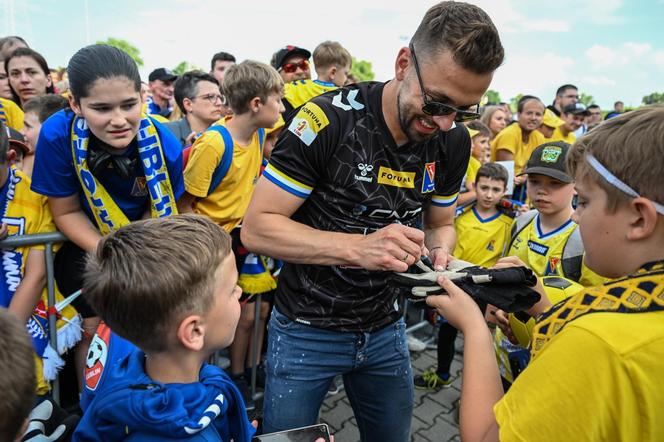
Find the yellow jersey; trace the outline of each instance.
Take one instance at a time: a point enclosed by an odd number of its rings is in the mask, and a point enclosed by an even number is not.
[[[324,93],[338,88],[334,83],[317,80],[311,80],[307,79],[293,81],[284,85],[284,95],[283,100],[286,110],[283,114],[287,116],[289,112],[297,108],[315,97]]]
[[[264,130],[257,131],[253,136],[249,145],[243,146],[232,140],[232,156],[224,175],[220,182],[213,188],[215,174],[219,172],[225,150],[228,146],[219,132],[210,128],[197,139],[192,147],[189,159],[184,172],[185,191],[198,198],[194,208],[195,212],[209,217],[228,232],[240,224],[248,206],[256,183],[259,177],[262,161],[262,147],[265,136]],[[225,126],[226,122],[231,117],[227,117],[214,124]]]
[[[21,131],[24,126],[24,113],[18,105],[12,101],[4,98],[0,98],[0,121],[4,122],[7,126],[17,131]]]
[[[551,138],[547,139],[547,141],[553,142],[558,141],[562,141],[569,144],[573,144],[576,140],[576,137],[573,132],[568,133],[567,136],[564,136],[560,128],[560,127],[555,128],[555,129]]]
[[[545,137],[539,131],[535,130],[529,134],[527,142],[523,142],[522,134],[522,130],[517,122],[508,126],[500,132],[497,135],[491,144],[491,161],[496,161],[496,155],[498,150],[505,150],[512,153],[514,157],[515,169],[515,175],[519,175],[524,168],[533,150],[540,145],[547,141]]]
[[[481,266],[492,267],[502,255],[510,234],[513,218],[498,210],[493,216],[482,218],[474,205],[466,207],[463,211],[455,220],[454,224],[457,235],[457,243],[453,253],[456,258]]]
[[[548,334],[549,338],[503,398],[493,407],[500,432],[500,440],[567,441],[582,440],[623,441],[664,441],[664,383],[661,378],[664,368],[664,305],[662,294],[664,287],[664,270],[661,262],[647,265],[636,274],[582,291],[546,314],[536,326],[534,332]]]

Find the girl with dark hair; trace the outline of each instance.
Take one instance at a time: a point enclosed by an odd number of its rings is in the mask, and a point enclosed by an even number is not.
[[[14,102],[22,107],[25,102],[32,98],[41,96],[48,93],[54,93],[50,70],[44,57],[36,51],[26,47],[22,47],[13,51],[8,58],[4,60],[4,67],[9,79],[9,84],[11,88]]]
[[[38,142],[33,174],[32,190],[48,197],[55,224],[71,240],[58,251],[55,264],[56,282],[65,296],[81,288],[85,254],[94,249],[102,236],[138,219],[149,217],[162,217],[177,213],[176,201],[183,192],[181,147],[179,141],[159,123],[141,112],[140,78],[136,64],[124,51],[105,45],[92,45],[79,50],[70,61],[67,69],[70,85],[69,108],[51,116],[42,126]],[[74,306],[82,314],[88,343],[98,323],[98,317],[80,296]],[[85,341],[77,355],[77,373],[82,375],[87,347]]]

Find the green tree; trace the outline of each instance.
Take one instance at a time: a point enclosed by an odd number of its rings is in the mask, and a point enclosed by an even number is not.
[[[587,107],[592,104],[594,104],[594,99],[592,95],[581,93],[579,97],[579,102],[586,106]]]
[[[653,93],[643,97],[642,102],[643,105],[648,105],[660,103],[664,103],[664,93],[653,92]]]
[[[502,102],[499,92],[498,92],[494,90],[488,90],[485,94],[483,102],[486,103],[498,104],[498,103]]]
[[[193,64],[186,61],[182,61],[176,66],[175,66],[172,70],[174,74],[179,76],[185,73],[186,72],[194,70],[202,70],[201,68]]]
[[[368,61],[364,60],[359,60],[354,57],[353,56],[352,61],[351,74],[356,77],[358,81],[369,81],[374,79],[375,75],[372,69],[372,63]]]
[[[140,67],[144,66],[144,62],[140,55],[139,49],[127,41],[126,40],[110,37],[105,41],[97,41],[96,44],[104,44],[118,48],[122,50],[128,54],[136,63]]]
[[[519,100],[523,97],[524,94],[520,93],[510,99],[510,103],[509,105],[512,112],[512,113],[516,113],[517,112],[518,104]]]

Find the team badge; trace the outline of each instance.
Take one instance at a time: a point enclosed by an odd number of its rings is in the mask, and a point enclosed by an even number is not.
[[[495,249],[495,242],[496,240],[494,239],[489,242],[486,248],[486,250],[493,252]]]
[[[427,193],[431,192],[435,190],[435,162],[430,163],[426,163],[424,169],[422,189],[422,193]]]
[[[98,385],[108,358],[108,350],[111,330],[103,321],[99,326],[95,335],[89,346],[84,373],[85,384],[87,388],[94,391]]]
[[[314,103],[308,102],[301,108],[291,122],[288,129],[291,132],[301,140],[308,146],[314,141],[320,131],[326,127],[329,123],[328,118],[320,107]]]
[[[131,196],[138,197],[147,196],[147,190],[146,179],[143,175],[139,177],[136,177],[131,191]]]
[[[562,148],[555,146],[551,146],[544,148],[541,157],[541,161],[549,163],[557,163],[558,159],[562,152]]]
[[[545,272],[545,276],[552,276],[559,275],[558,268],[558,266],[560,262],[560,258],[556,257],[551,257],[548,262],[547,267]]]

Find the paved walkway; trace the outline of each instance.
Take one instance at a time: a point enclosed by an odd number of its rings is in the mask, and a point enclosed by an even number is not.
[[[454,402],[460,397],[460,383],[461,357],[458,352],[463,340],[457,339],[457,353],[451,370],[455,378],[451,387],[434,392],[423,391],[415,389],[414,410],[411,427],[411,440],[415,442],[424,442],[459,441],[458,426],[455,422]],[[329,425],[335,436],[335,442],[354,442],[359,441],[359,434],[350,404],[343,389],[337,394],[329,397],[325,400],[321,412],[321,420]],[[436,352],[434,348],[420,352],[411,352],[413,370],[416,375],[434,367],[436,363]],[[415,336],[422,337],[421,333]]]

